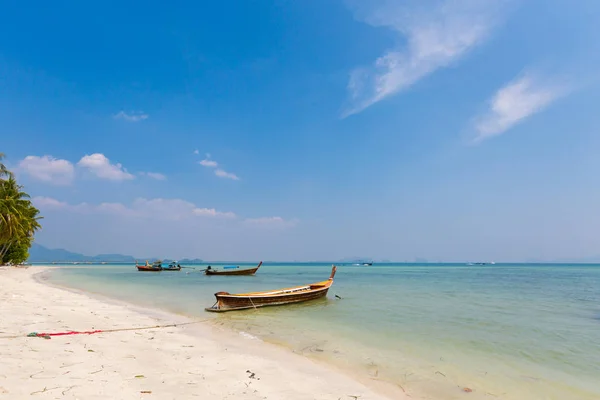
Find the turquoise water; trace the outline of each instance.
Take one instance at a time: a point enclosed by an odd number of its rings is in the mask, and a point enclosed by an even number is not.
[[[447,265],[410,265],[340,266],[327,300],[298,305],[219,314],[206,313],[202,309],[215,303],[213,293],[222,290],[232,293],[293,286],[323,280],[329,276],[331,266],[314,264],[266,265],[255,276],[223,277],[202,275],[197,268],[178,272],[140,273],[132,266],[86,266],[53,271],[48,278],[52,282],[136,303],[203,318],[290,348],[296,352],[328,362],[366,380],[381,380],[401,387],[416,398],[457,399],[467,396],[472,399],[600,399],[600,266],[532,265],[520,266],[508,265],[469,266]]]

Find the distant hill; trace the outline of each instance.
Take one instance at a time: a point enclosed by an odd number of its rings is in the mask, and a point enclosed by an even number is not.
[[[30,256],[27,262],[90,262],[97,263],[101,262],[116,263],[132,263],[138,260],[143,263],[146,260],[155,261],[157,257],[134,257],[129,255],[115,254],[101,254],[94,256],[88,256],[83,254],[71,252],[64,249],[50,249],[35,242],[30,249]],[[182,259],[178,261],[181,264],[186,264],[203,263],[202,259],[194,258],[196,259]],[[168,259],[161,260],[165,263],[173,261]]]
[[[88,261],[97,262],[135,262],[136,260],[134,257],[125,255],[117,254],[101,254],[96,256],[90,257],[89,256]]]
[[[95,262],[134,262],[135,258],[131,256],[118,254],[103,254],[95,256],[88,256],[78,253],[71,252],[64,249],[50,249],[34,242],[29,251],[30,256],[29,257],[28,262],[82,262],[86,261]]]
[[[178,261],[181,264],[200,264],[204,262],[203,260],[198,258],[190,259],[185,258]]]
[[[77,253],[70,252],[66,250],[62,249],[49,249],[43,246],[36,243],[33,244],[29,251],[29,262],[63,261],[82,261],[86,258],[84,255]]]

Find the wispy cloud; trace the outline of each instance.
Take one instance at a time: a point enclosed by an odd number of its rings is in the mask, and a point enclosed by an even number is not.
[[[238,180],[240,179],[236,174],[228,172],[222,169],[216,169],[215,171],[215,175],[218,177],[227,179]]]
[[[215,168],[219,165],[218,164],[216,161],[208,159],[204,159],[199,162],[200,165],[211,168]]]
[[[130,122],[139,122],[145,120],[149,118],[149,115],[145,113],[141,112],[130,112],[128,113],[124,111],[119,112],[113,116],[113,118],[118,119],[124,120]]]
[[[131,204],[115,203],[108,202],[96,204],[84,203],[72,204],[49,197],[40,196],[32,199],[34,205],[44,211],[67,212],[81,214],[96,214],[111,215],[119,217],[138,218],[149,220],[170,221],[186,221],[193,217],[226,220],[237,220],[239,224],[250,227],[266,229],[280,229],[294,227],[300,222],[296,219],[285,219],[278,216],[240,219],[233,211],[220,211],[214,208],[200,207],[191,202],[180,199],[174,199],[156,198],[152,199],[140,198],[135,199]]]
[[[43,196],[36,196],[31,199],[34,205],[42,210],[59,210],[82,213],[90,210],[90,205],[84,202],[76,204],[72,204],[49,197]]]
[[[458,60],[478,45],[484,42],[498,22],[502,15],[501,8],[506,1],[498,0],[493,2],[477,0],[425,0],[402,2],[381,1],[375,0],[371,2],[360,2],[356,8],[356,17],[375,27],[386,27],[396,32],[400,39],[405,39],[406,44],[405,48],[393,48],[375,60],[372,66],[358,68],[352,71],[348,82],[349,105],[341,116],[345,117],[357,113],[378,102],[409,87],[440,68],[447,67]]]
[[[200,161],[199,160],[199,164],[207,168],[214,169],[214,174],[218,177],[226,179],[237,180],[241,180],[235,173],[228,172],[221,168],[219,168],[219,163],[214,160],[210,159],[210,154],[206,154],[206,158]]]
[[[28,175],[37,180],[55,185],[66,185],[71,184],[75,176],[75,170],[73,164],[67,160],[61,159],[57,159],[48,155],[41,156],[41,157],[30,155],[19,162],[17,170]]]
[[[184,220],[195,217],[199,217],[232,219],[236,218],[236,214],[232,212],[225,212],[219,211],[213,208],[201,208],[190,202],[179,199],[171,199],[157,198],[153,199],[139,198],[135,200],[129,205],[108,202],[97,204],[81,203],[75,204],[71,204],[48,197],[34,197],[32,200],[35,205],[41,209],[46,210],[59,210],[87,214],[106,214],[156,220]]]
[[[199,154],[199,150],[197,149],[195,149],[193,153],[193,154],[198,155]]]
[[[112,164],[108,158],[103,154],[99,153],[94,153],[96,154],[87,155],[81,158],[77,165],[88,170],[93,174],[102,179],[117,181],[131,180],[135,178],[134,175],[130,174],[122,165],[118,163]]]
[[[222,212],[218,211],[213,208],[196,208],[193,210],[193,214],[197,216],[218,217],[230,218],[234,218],[236,217],[235,213],[231,212]]]
[[[474,142],[479,142],[488,138],[502,134],[518,123],[543,110],[553,102],[568,93],[568,88],[563,85],[545,82],[530,75],[524,75],[498,90],[489,103],[489,110],[483,115],[475,119],[475,127],[476,135]]]
[[[149,177],[150,178],[163,181],[167,179],[166,175],[162,174],[163,173],[145,172],[141,172],[140,175]]]
[[[42,196],[37,196],[32,199],[36,206],[42,208],[65,208],[69,206],[68,203],[57,200],[53,198]]]

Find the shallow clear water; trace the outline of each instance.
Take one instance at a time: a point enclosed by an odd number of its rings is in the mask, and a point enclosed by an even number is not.
[[[410,265],[340,266],[327,300],[297,305],[219,314],[206,313],[202,309],[214,303],[213,293],[222,290],[233,293],[293,286],[324,280],[329,276],[331,265],[290,264],[286,265],[263,265],[256,276],[208,277],[199,272],[201,267],[174,272],[140,273],[132,266],[89,266],[56,270],[48,278],[51,282],[192,316],[211,317],[213,321],[288,347],[297,352],[332,363],[364,378],[383,380],[397,385],[417,397],[448,400],[466,397],[465,388],[473,390],[468,394],[471,399],[600,399],[600,266],[532,265],[517,266],[513,265],[466,266],[448,265]]]

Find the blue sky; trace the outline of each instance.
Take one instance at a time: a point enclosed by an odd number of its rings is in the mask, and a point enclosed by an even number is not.
[[[600,60],[600,5],[597,1],[519,0],[306,1],[233,1],[223,2],[75,2],[7,4],[0,16],[0,148],[46,218],[37,242],[89,254],[118,252],[140,256],[242,260],[316,260],[354,256],[403,261],[423,257],[433,261],[585,258],[600,254],[599,174],[600,126],[598,79]]]

